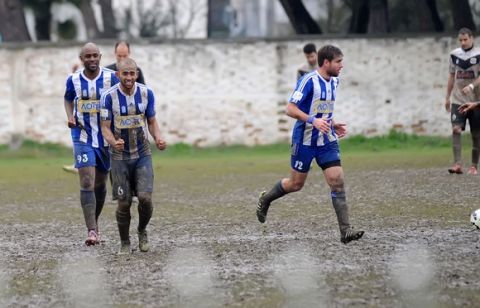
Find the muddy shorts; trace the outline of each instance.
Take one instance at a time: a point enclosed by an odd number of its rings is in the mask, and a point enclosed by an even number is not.
[[[480,131],[480,110],[477,108],[473,109],[475,110],[470,111],[466,114],[461,114],[458,110],[460,106],[460,105],[456,104],[452,104],[451,107],[451,120],[452,126],[460,126],[462,130],[465,130],[467,119],[468,119],[470,130],[476,132]]]
[[[153,192],[153,175],[152,160],[150,155],[139,158],[127,160],[112,160],[111,164],[112,166],[111,170],[112,178],[112,189],[119,200],[124,200],[131,197],[134,191],[138,193],[143,192]]]
[[[108,147],[95,148],[88,144],[81,142],[76,142],[73,144],[73,148],[75,163],[75,168],[92,167],[96,167],[100,172],[107,173],[110,169],[110,155],[108,151]]]
[[[319,166],[324,170],[330,167],[337,166],[341,166],[339,147],[337,142],[331,142],[323,146],[309,146],[301,144],[292,144],[291,165],[292,169],[297,171],[303,173],[309,172],[311,163],[314,158]]]

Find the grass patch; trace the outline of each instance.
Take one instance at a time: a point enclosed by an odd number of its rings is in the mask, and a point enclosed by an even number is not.
[[[342,153],[371,152],[377,152],[422,150],[451,149],[451,143],[450,137],[426,136],[421,136],[402,133],[391,130],[388,135],[373,137],[367,137],[360,135],[353,136],[340,141]],[[217,158],[221,156],[249,157],[254,156],[288,155],[290,151],[290,145],[286,143],[282,143],[267,145],[260,145],[251,147],[242,145],[219,146],[200,148],[181,143],[170,145],[165,152],[160,152],[154,149],[152,155],[168,158],[193,157],[198,158]],[[71,158],[73,151],[69,148],[59,144],[49,143],[40,143],[30,140],[24,140],[20,148],[16,150],[11,150],[8,145],[0,145],[0,159],[5,158]],[[470,147],[470,137],[464,133],[464,141],[465,147]]]

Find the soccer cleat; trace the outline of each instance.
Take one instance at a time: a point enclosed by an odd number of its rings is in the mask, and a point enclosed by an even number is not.
[[[352,229],[354,228],[350,228],[344,233],[342,232],[341,238],[341,242],[345,244],[349,243],[350,241],[354,241],[358,240],[364,235],[364,231],[357,231]]]
[[[450,168],[449,167],[448,172],[451,174],[463,174],[462,168],[460,164],[455,164]]]
[[[97,234],[95,230],[89,230],[87,239],[85,241],[86,246],[92,246],[97,244],[98,242],[97,243],[98,238]]]
[[[471,166],[468,171],[468,174],[471,175],[477,175],[478,173],[477,167],[475,166]]]
[[[99,231],[98,225],[97,223],[97,227],[95,231],[96,231],[97,236],[96,240],[96,244],[100,244],[101,242],[101,235]]]
[[[270,204],[270,203],[265,202],[264,203],[263,198],[266,193],[266,191],[263,191],[260,195],[257,206],[256,214],[258,219],[260,223],[265,223],[267,214]]]
[[[142,252],[148,252],[149,250],[148,238],[146,229],[142,231],[138,231],[139,246],[139,250]]]
[[[73,165],[64,165],[62,168],[65,172],[78,174],[78,169]]]
[[[117,254],[120,255],[126,255],[131,253],[130,242],[128,241],[121,241],[121,242],[120,248]]]

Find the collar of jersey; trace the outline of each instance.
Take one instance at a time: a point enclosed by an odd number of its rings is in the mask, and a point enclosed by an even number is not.
[[[134,89],[131,95],[126,95],[128,94],[124,93],[121,87],[121,85],[119,82],[118,87],[118,88],[121,94],[125,96],[126,97],[133,97],[135,94],[137,90],[137,82],[135,82],[134,85]]]
[[[315,70],[315,71],[320,78],[326,83],[330,83],[333,77],[332,75],[330,78],[330,80],[327,80],[324,78],[323,77],[318,71],[319,70]]]
[[[89,79],[86,75],[85,77],[84,70],[84,69],[80,71],[81,76],[86,80],[93,82],[94,82],[102,75],[103,71],[102,72],[102,67],[100,67],[99,73],[97,75],[94,79]]]

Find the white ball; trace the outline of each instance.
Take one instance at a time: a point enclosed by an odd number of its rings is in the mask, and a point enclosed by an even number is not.
[[[473,211],[470,216],[470,222],[478,228],[476,229],[480,229],[480,209],[476,209],[478,210]]]

